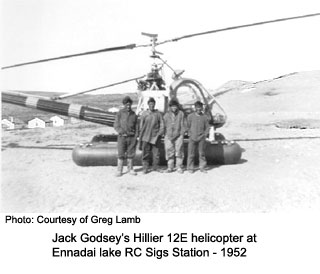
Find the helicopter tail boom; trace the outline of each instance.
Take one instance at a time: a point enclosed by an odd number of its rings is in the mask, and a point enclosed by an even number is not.
[[[26,107],[38,109],[44,111],[66,116],[73,117],[78,119],[96,123],[106,125],[112,127],[115,119],[115,113],[108,112],[100,109],[81,105],[76,104],[72,104],[34,97],[35,96],[28,96],[17,94],[2,92],[2,102],[21,106]]]

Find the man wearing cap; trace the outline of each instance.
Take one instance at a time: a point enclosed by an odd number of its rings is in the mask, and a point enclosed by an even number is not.
[[[182,166],[184,154],[183,142],[184,134],[186,130],[186,121],[184,113],[179,109],[179,103],[176,99],[172,99],[169,103],[169,110],[164,116],[165,138],[164,137],[166,157],[168,167],[166,172],[171,173],[174,169],[174,162],[176,159],[176,167],[178,172],[182,174],[183,170]]]
[[[188,156],[187,167],[189,172],[192,173],[194,172],[194,168],[195,152],[196,146],[198,146],[199,156],[199,163],[200,171],[204,173],[208,173],[205,169],[207,163],[205,156],[205,145],[206,137],[209,133],[209,129],[210,129],[208,120],[207,116],[203,112],[203,106],[202,102],[198,101],[194,103],[195,112],[191,113],[187,118],[188,130],[189,139],[188,146]]]
[[[132,104],[132,100],[129,96],[125,96],[123,100],[123,107],[116,115],[114,124],[114,128],[118,133],[118,160],[117,171],[116,176],[122,176],[124,158],[127,158],[127,165],[129,174],[133,175],[137,175],[133,168],[133,159],[135,155],[136,149],[137,140],[138,132],[138,124],[137,115],[133,112],[131,108]]]
[[[143,174],[148,173],[149,164],[152,158],[153,168],[154,171],[159,171],[160,152],[160,148],[161,136],[164,132],[164,127],[162,114],[154,108],[156,103],[154,98],[150,97],[148,101],[148,109],[141,114],[139,143],[141,143],[142,154]]]

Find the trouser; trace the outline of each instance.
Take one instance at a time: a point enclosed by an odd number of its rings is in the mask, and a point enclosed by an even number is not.
[[[160,137],[155,144],[152,144],[148,142],[143,141],[142,144],[142,161],[147,167],[152,160],[152,163],[153,167],[157,167],[159,165],[160,157],[160,141],[161,143]]]
[[[176,158],[176,166],[181,169],[184,155],[183,138],[183,134],[176,139],[172,141],[166,136],[165,135],[164,142],[165,146],[166,160],[169,162],[174,161],[175,156]]]
[[[118,139],[117,145],[118,149],[118,158],[121,159],[125,159],[126,157],[129,159],[133,159],[135,155],[136,149],[137,140],[135,136],[120,136],[119,134]]]
[[[207,161],[206,163],[205,152],[205,148],[206,142],[205,138],[202,139],[198,141],[195,141],[191,139],[189,139],[188,148],[188,155],[187,168],[190,170],[194,169],[194,164],[196,147],[198,146],[199,158],[199,165],[200,169],[202,169],[206,167]]]

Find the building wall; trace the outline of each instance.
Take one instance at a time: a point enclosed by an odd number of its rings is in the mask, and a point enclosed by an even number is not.
[[[2,128],[4,128],[8,130],[11,130],[15,128],[15,127],[14,123],[13,123],[6,119],[3,119],[1,122]]]
[[[54,116],[49,119],[53,122],[53,126],[56,127],[63,126],[64,124],[64,120],[61,118],[57,116]]]
[[[31,120],[28,123],[28,128],[45,128],[45,121],[42,120],[38,118],[35,118]]]

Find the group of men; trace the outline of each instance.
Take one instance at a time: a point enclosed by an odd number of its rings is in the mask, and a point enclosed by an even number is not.
[[[167,162],[167,168],[164,172],[173,173],[175,165],[178,173],[183,173],[184,145],[183,147],[184,135],[187,133],[189,137],[188,142],[188,148],[187,169],[190,173],[194,173],[194,165],[196,148],[198,146],[200,171],[206,173],[205,143],[206,137],[209,132],[209,123],[207,117],[203,112],[203,106],[202,102],[198,101],[194,103],[195,111],[186,117],[183,111],[179,109],[179,102],[175,99],[170,100],[168,112],[163,115],[155,108],[156,102],[154,98],[150,97],[148,101],[148,109],[142,112],[139,123],[137,116],[131,108],[133,100],[128,95],[122,100],[123,108],[118,112],[114,123],[114,127],[118,134],[118,154],[117,171],[116,176],[121,176],[123,173],[124,160],[127,159],[128,174],[137,175],[133,167],[133,159],[135,156],[137,144],[142,153],[142,173],[147,174],[150,170],[149,168],[151,163],[153,171],[162,172],[159,168],[161,138],[164,136],[165,153]]]

